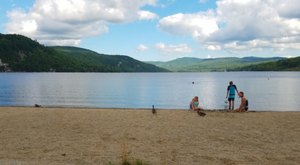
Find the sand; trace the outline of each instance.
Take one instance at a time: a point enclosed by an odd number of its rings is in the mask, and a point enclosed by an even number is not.
[[[188,165],[211,164],[290,164],[300,164],[300,112],[252,112],[242,113],[220,112],[207,112],[206,117],[199,117],[197,113],[184,110],[158,110],[157,115],[153,115],[150,110],[108,109],[50,108],[14,107],[0,107],[0,164],[16,164],[20,165],[43,164],[77,164],[118,165],[125,159],[131,162],[140,162],[151,165]]]

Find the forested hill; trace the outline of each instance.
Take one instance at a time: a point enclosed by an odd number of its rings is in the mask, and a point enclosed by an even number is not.
[[[239,58],[235,57],[217,58],[205,59],[195,58],[183,57],[185,58],[181,58],[174,60],[166,62],[148,62],[150,63],[160,67],[165,68],[172,71],[185,72],[200,72],[221,71],[229,71],[233,70],[235,71],[243,68],[244,67],[252,65],[261,64],[268,62],[269,62],[277,61],[285,58],[280,57],[263,58],[259,57],[249,57]]]
[[[247,66],[234,69],[234,71],[300,71],[300,57],[296,57],[294,58],[284,59],[273,62],[269,62],[260,64],[252,65]]]
[[[101,54],[85,49],[73,47],[50,47],[44,46],[35,41],[31,40],[31,39],[21,35],[11,34],[3,35],[5,34],[0,34],[0,70],[3,71],[28,72],[76,72],[157,72],[168,71],[151,64],[149,64],[139,61],[127,56],[117,55],[109,55]]]

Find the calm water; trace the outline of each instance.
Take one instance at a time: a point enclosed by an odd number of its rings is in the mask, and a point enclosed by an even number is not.
[[[231,79],[237,85],[238,89],[244,91],[246,96],[249,100],[251,110],[296,111],[300,111],[300,102],[298,95],[300,92],[300,72],[224,72],[220,73],[0,73],[0,106],[31,106],[35,104],[50,106],[95,107],[108,108],[150,108],[154,104],[157,108],[170,109],[187,109],[190,101],[193,96],[198,95],[201,103],[204,108],[217,109],[224,108],[224,102],[228,83]],[[236,108],[240,100],[236,97]]]

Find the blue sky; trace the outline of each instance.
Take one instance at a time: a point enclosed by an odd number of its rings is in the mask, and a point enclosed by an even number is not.
[[[0,8],[0,33],[8,34],[13,33],[21,34],[36,40],[45,45],[62,45],[75,46],[89,49],[99,53],[127,55],[142,61],[167,61],[182,57],[214,58],[223,57],[243,57],[247,56],[270,57],[276,56],[289,57],[299,56],[300,44],[300,1],[296,0],[213,0],[25,0],[2,0]]]

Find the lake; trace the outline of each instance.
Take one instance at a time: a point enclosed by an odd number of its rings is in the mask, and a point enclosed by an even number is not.
[[[300,92],[300,72],[208,72],[206,73],[0,73],[0,106],[31,106],[38,104],[45,106],[113,108],[151,108],[153,104],[157,109],[187,109],[189,103],[194,96],[198,95],[201,106],[208,109],[222,109],[225,105],[226,90],[229,82],[232,80],[239,90],[244,91],[245,95],[248,99],[250,104],[249,109],[258,111],[262,110],[267,111],[300,111],[300,102],[298,96]],[[236,96],[235,107],[239,105],[239,98]]]

